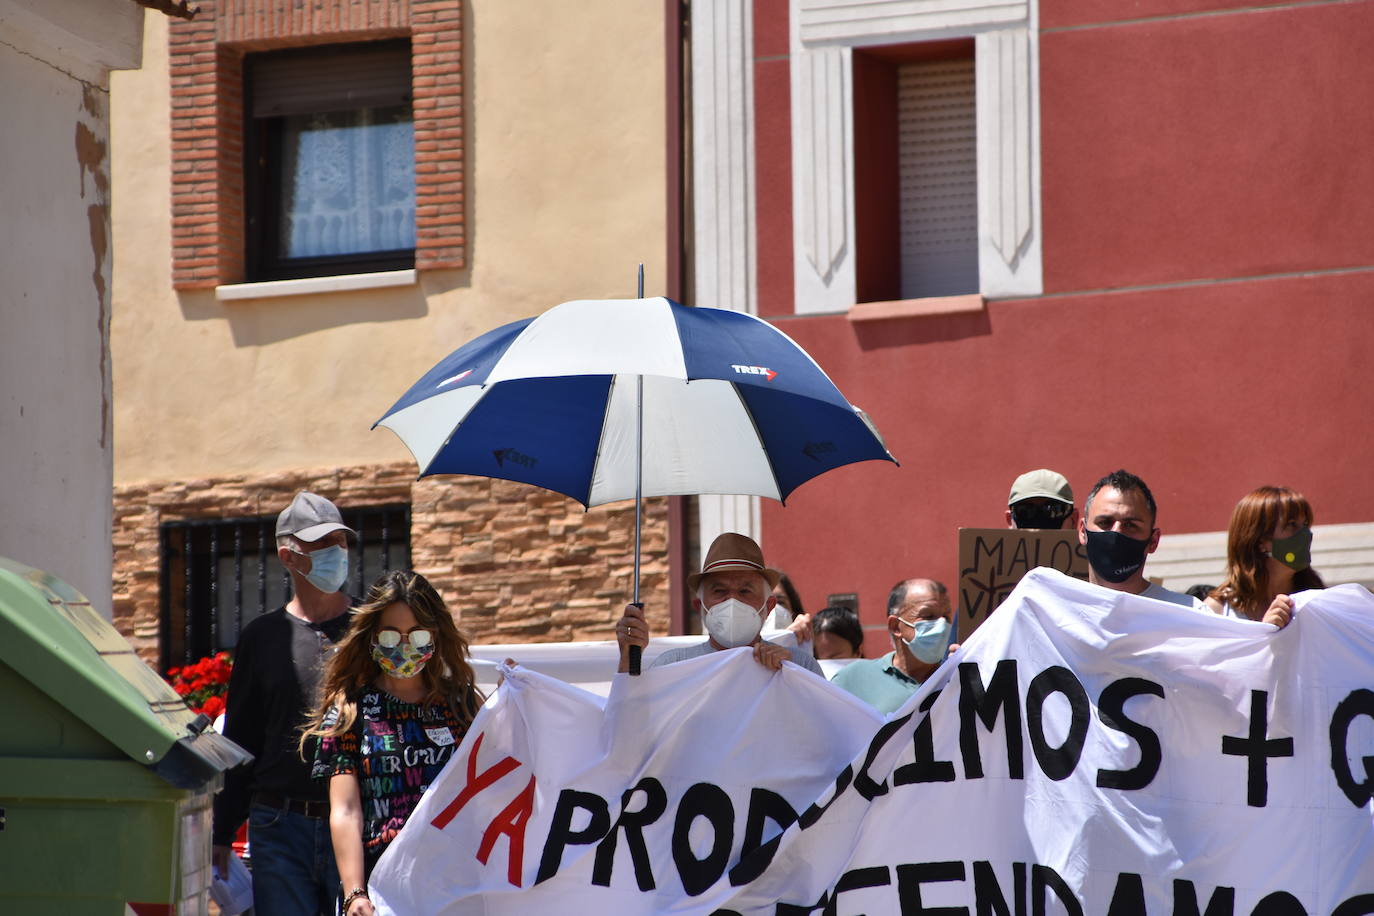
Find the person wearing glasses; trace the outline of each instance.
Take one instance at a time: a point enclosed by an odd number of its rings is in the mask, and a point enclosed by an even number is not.
[[[385,849],[400,831],[426,789],[449,760],[484,701],[468,659],[468,646],[438,593],[421,574],[393,570],[380,576],[352,617],[351,626],[324,673],[320,704],[299,743],[303,753],[312,739],[319,739],[312,776],[328,780],[330,834],[343,893],[343,916],[370,916],[374,911],[366,890],[368,877]]]
[[[1013,482],[1009,496],[1006,520],[1008,527],[1014,529],[1073,529],[1077,527],[1078,519],[1072,490],[1067,479],[1063,475],[1048,469],[1037,469],[1022,474]]]
[[[884,714],[898,710],[946,658],[952,634],[953,612],[946,586],[933,579],[915,578],[899,582],[890,592],[888,604],[888,628],[893,651],[877,659],[862,659],[852,662],[834,675],[832,683],[850,692]]]

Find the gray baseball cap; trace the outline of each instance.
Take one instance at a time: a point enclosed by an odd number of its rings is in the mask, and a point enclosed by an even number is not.
[[[1063,475],[1048,469],[1037,469],[1023,474],[1016,478],[1012,486],[1008,501],[1009,506],[1025,499],[1036,497],[1048,498],[1073,505],[1073,494],[1068,481]]]
[[[307,542],[315,541],[335,531],[343,530],[350,540],[356,540],[356,532],[343,524],[340,512],[330,500],[308,491],[301,491],[293,499],[289,506],[279,514],[276,527],[276,537],[290,535]]]

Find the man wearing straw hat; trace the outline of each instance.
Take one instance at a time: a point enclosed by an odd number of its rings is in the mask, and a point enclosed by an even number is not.
[[[687,585],[708,634],[708,640],[693,646],[668,650],[659,655],[651,668],[731,648],[752,646],[755,659],[766,667],[777,671],[787,659],[821,677],[822,673],[811,653],[763,641],[759,634],[776,601],[771,592],[779,580],[779,572],[765,565],[760,547],[749,537],[736,533],[723,533],[710,545],[700,573],[688,575]],[[630,646],[648,646],[649,633],[642,609],[628,604],[616,630],[620,651],[620,673],[628,672]]]

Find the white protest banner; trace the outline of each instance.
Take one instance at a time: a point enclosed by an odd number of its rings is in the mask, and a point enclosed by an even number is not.
[[[822,680],[792,667],[770,675],[743,651],[719,653],[617,680],[603,715],[597,698],[542,677],[516,673],[484,712],[373,874],[374,899],[386,913],[431,913],[895,913],[934,916],[1234,916],[1368,916],[1374,909],[1374,600],[1355,585],[1299,595],[1293,623],[1284,630],[1112,592],[1042,569],[1028,574],[1007,603],[886,723]]]

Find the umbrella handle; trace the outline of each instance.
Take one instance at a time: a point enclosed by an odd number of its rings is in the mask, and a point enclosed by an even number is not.
[[[641,672],[642,647],[638,646],[630,646],[628,656],[628,674],[631,676],[639,676]],[[643,611],[643,602],[632,602],[633,605]]]

